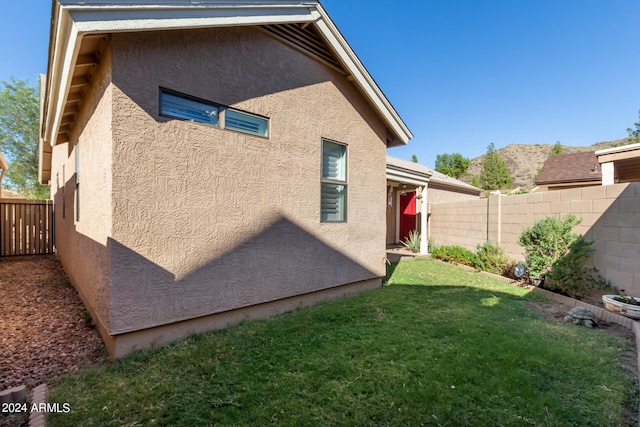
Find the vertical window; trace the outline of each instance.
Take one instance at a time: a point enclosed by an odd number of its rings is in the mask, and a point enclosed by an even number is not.
[[[75,207],[76,221],[80,221],[80,196],[79,192],[80,182],[80,160],[79,147],[79,143],[76,143],[75,148],[75,190]]]
[[[346,221],[346,194],[347,190],[346,161],[347,149],[346,145],[326,140],[322,140],[322,168],[321,191],[321,222],[342,222]]]

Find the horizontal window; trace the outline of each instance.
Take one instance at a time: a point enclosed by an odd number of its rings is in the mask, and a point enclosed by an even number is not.
[[[268,136],[268,122],[266,119],[243,113],[230,109],[226,109],[224,116],[224,128],[231,129],[258,135],[261,136]]]
[[[202,100],[185,95],[161,89],[160,96],[160,114],[164,116],[201,123],[217,127],[234,130],[264,137],[268,137],[268,119],[210,102]]]
[[[172,94],[162,91],[161,94],[161,115],[207,124],[214,126],[218,126],[219,107],[218,106]]]

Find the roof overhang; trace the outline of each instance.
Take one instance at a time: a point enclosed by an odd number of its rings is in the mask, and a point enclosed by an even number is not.
[[[600,164],[609,163],[613,163],[615,168],[615,177],[619,183],[640,181],[640,143],[636,143],[597,151],[595,153]]]
[[[595,154],[598,157],[598,161],[600,164],[619,160],[636,159],[640,158],[640,143],[636,143],[623,146],[600,150],[596,151]]]
[[[386,171],[386,176],[387,180],[401,183],[405,183],[420,186],[427,186],[430,180],[431,174],[419,172],[404,168],[399,167],[392,165],[387,164]]]
[[[81,51],[85,39],[121,32],[152,31],[179,29],[239,26],[258,26],[297,23],[314,25],[347,73],[347,78],[357,86],[384,122],[389,130],[389,145],[405,145],[413,136],[409,130],[318,1],[270,0],[241,0],[237,1],[203,0],[196,2],[187,0],[53,0],[48,65],[48,72],[41,102],[41,154],[47,152],[45,145],[53,146],[66,141],[62,117],[70,115],[68,103],[71,88],[79,80],[74,78],[74,69],[87,58]],[[40,181],[46,184],[51,177],[47,169],[47,158],[40,165]]]

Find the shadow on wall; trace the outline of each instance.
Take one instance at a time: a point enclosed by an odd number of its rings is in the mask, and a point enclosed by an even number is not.
[[[344,125],[345,117],[342,107],[335,104],[334,93],[325,86],[330,83],[351,105],[354,111],[377,132],[382,142],[386,142],[386,129],[370,105],[354,85],[342,74],[288,46],[259,29],[250,27],[198,29],[114,35],[114,62],[113,83],[150,117],[157,121],[160,86],[211,102],[241,108],[249,108],[253,113],[271,116],[278,113],[288,117],[300,117],[300,111],[322,111],[324,115],[332,112],[337,124]],[[312,125],[304,120],[295,120],[286,125],[305,129]],[[160,118],[161,123],[172,119]],[[275,96],[278,102],[271,100]],[[329,104],[334,107],[327,110]]]
[[[633,183],[626,186],[616,198],[590,200],[592,205],[592,213],[580,212],[575,213],[583,218],[582,223],[577,231],[584,235],[586,239],[595,241],[592,247],[595,251],[590,256],[591,263],[600,270],[600,273],[620,289],[630,290],[630,294],[640,295],[640,183]],[[607,206],[603,213],[599,213],[599,205]],[[575,207],[579,211],[588,209],[588,202],[584,208]],[[597,216],[597,220],[593,221],[592,216]]]
[[[303,229],[285,217],[280,216],[262,230],[220,256],[209,260],[194,270],[180,277],[113,239],[108,240],[106,253],[109,258],[108,279],[108,300],[93,297],[85,304],[109,304],[108,326],[110,336],[144,329],[315,292],[351,283],[380,278],[381,274],[364,266]],[[82,282],[89,278],[72,270],[81,262],[84,270],[92,270],[91,264],[99,261],[90,255],[103,252],[94,250],[97,242],[74,231],[74,253],[69,255],[61,251],[60,256],[83,297],[94,294],[93,290],[85,289],[97,284]],[[207,254],[192,254],[184,253],[185,257],[205,257]],[[91,307],[93,312],[104,312],[103,307]],[[66,262],[68,256],[74,258],[72,262]]]
[[[519,237],[524,229],[531,226],[538,220],[548,216],[564,216],[571,213],[582,219],[582,223],[574,230],[594,242],[592,247],[596,250],[590,256],[590,261],[602,275],[615,285],[631,294],[640,295],[640,205],[640,183],[631,183],[606,186],[589,187],[510,196],[494,196],[483,200],[437,204],[432,205],[431,227],[433,240],[439,245],[461,245],[471,249],[487,240],[499,242],[509,256],[515,259],[523,259],[524,250],[518,244]]]

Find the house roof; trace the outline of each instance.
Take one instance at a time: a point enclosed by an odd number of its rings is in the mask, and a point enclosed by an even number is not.
[[[407,177],[412,176],[425,182],[437,183],[449,187],[473,191],[479,193],[483,190],[477,188],[457,179],[436,171],[417,163],[389,156],[387,156],[387,178],[401,180],[403,176]]]
[[[535,182],[536,185],[544,185],[566,183],[589,182],[601,181],[601,170],[595,152],[577,152],[567,154],[549,157],[543,166],[538,175]]]
[[[149,31],[176,29],[239,26],[256,26],[300,51],[343,73],[360,91],[387,126],[390,146],[406,144],[413,135],[378,86],[321,5],[318,0],[200,0],[196,2],[189,0],[53,0],[48,67],[45,89],[41,98],[41,157],[40,180],[45,184],[50,178],[50,154],[52,145],[67,142],[78,110],[77,105],[83,103],[84,89],[90,83],[91,71],[100,60],[101,48],[109,34],[120,32]]]
[[[600,164],[609,162],[613,162],[615,165],[615,172],[618,182],[629,182],[640,181],[640,143],[636,143],[597,151],[595,153]]]
[[[434,170],[430,181],[433,183],[438,183],[450,187],[454,187],[460,189],[468,190],[474,192],[481,193],[483,190],[462,181],[442,173]]]

